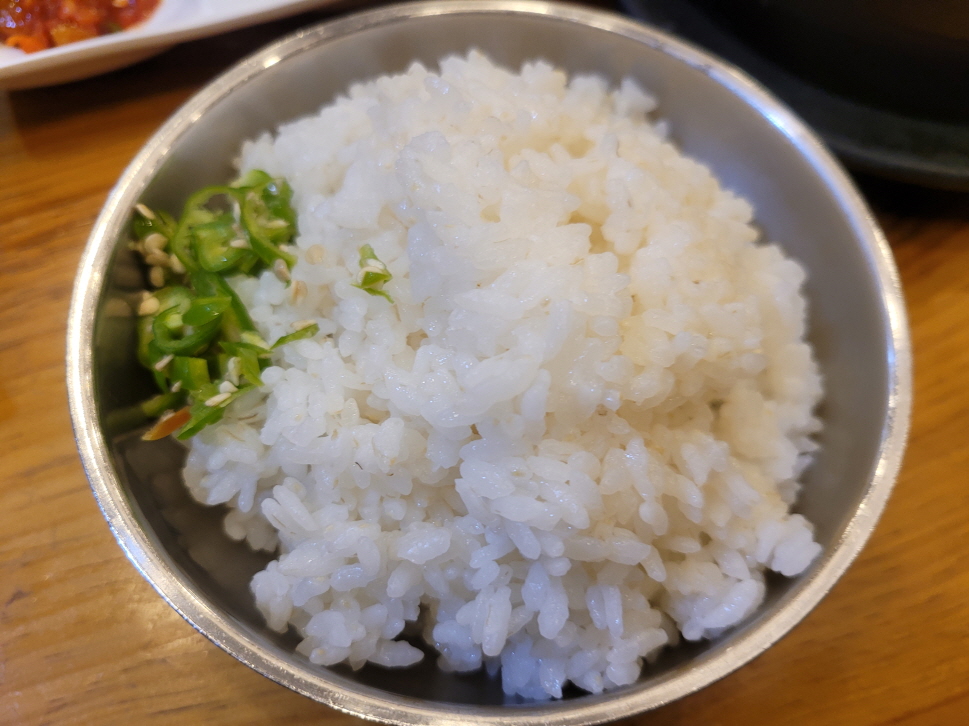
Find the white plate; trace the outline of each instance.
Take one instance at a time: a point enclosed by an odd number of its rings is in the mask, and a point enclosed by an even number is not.
[[[331,4],[335,0],[162,0],[154,14],[144,23],[132,29],[29,54],[13,48],[0,45],[0,88],[12,90],[50,85],[85,78],[125,66],[161,52],[175,44],[295,14],[307,10]]]

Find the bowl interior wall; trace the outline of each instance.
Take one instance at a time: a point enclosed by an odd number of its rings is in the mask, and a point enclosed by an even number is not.
[[[636,40],[558,19],[495,13],[435,16],[369,29],[324,43],[321,31],[304,31],[303,49],[289,54],[285,45],[280,48],[281,59],[215,102],[196,123],[186,123],[155,176],[146,182],[139,196],[147,204],[177,212],[191,191],[230,178],[241,141],[318,109],[351,83],[384,73],[404,70],[415,58],[432,67],[444,55],[479,47],[498,62],[516,67],[527,59],[544,58],[572,73],[595,72],[615,82],[629,74],[659,98],[658,116],[669,120],[673,138],[684,151],[711,167],[725,186],[752,201],[758,226],[807,268],[811,335],[824,375],[826,391],[821,451],[806,475],[798,509],[816,524],[818,538],[828,552],[834,547],[868,486],[885,422],[890,361],[885,354],[890,338],[871,255],[860,248],[838,202],[784,131],[785,119],[761,115],[699,67],[692,67]],[[298,665],[306,662],[289,652],[298,639],[269,632],[253,606],[246,583],[268,559],[223,538],[219,512],[193,503],[180,483],[181,450],[166,441],[146,446],[132,436],[118,436],[111,445],[120,476],[157,546],[202,596],[234,618],[256,640]],[[102,421],[114,409],[139,401],[151,388],[133,356],[133,318],[111,316],[111,297],[130,301],[144,282],[132,257],[120,239],[97,323],[95,362]],[[398,672],[370,666],[356,673],[334,669],[344,677],[402,695],[467,704],[504,704],[499,681],[482,675],[456,676],[436,671],[427,658],[420,668]],[[772,578],[766,606],[754,620],[711,644],[693,645],[665,653],[655,665],[646,668],[637,688],[673,674],[696,658],[710,659],[757,626],[796,592],[801,579]]]

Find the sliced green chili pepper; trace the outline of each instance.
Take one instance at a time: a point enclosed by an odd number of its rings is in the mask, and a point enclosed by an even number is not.
[[[291,205],[292,191],[287,182],[254,169],[227,186],[216,185],[203,188],[189,197],[178,222],[166,213],[138,205],[132,224],[133,235],[142,242],[155,233],[165,236],[165,244],[137,245],[147,255],[160,250],[174,254],[185,269],[165,265],[166,277],[176,283],[161,288],[144,301],[137,323],[137,358],[151,372],[162,393],[117,419],[128,422],[147,416],[156,416],[189,400],[190,404],[149,432],[151,440],[165,436],[179,425],[178,438],[187,438],[220,419],[229,403],[262,383],[261,372],[270,364],[271,352],[288,343],[318,334],[319,328],[315,323],[280,338],[271,347],[258,333],[250,315],[225,277],[232,274],[252,274],[281,260],[290,268],[296,262],[295,256],[281,246],[291,241],[296,231],[296,215]],[[381,281],[363,277],[380,294]]]
[[[255,258],[248,248],[248,242],[244,237],[244,232],[236,227],[232,215],[224,215],[216,220],[192,227],[191,233],[194,237],[193,248],[199,264],[203,269],[213,272],[223,272],[231,270],[246,258]],[[240,241],[246,247],[232,246]]]
[[[171,308],[158,314],[153,321],[152,330],[154,337],[154,344],[165,353],[190,355],[201,352],[204,348],[213,338],[218,330],[221,321],[217,318],[206,324],[195,328],[185,325],[181,314],[177,308]]]
[[[178,228],[170,243],[172,252],[187,270],[192,271],[198,269],[199,265],[194,256],[191,249],[191,237],[190,228],[183,223]]]
[[[250,331],[255,332],[255,327],[244,305],[226,281],[217,274],[202,270],[191,273],[190,278],[193,286],[201,296],[210,297],[229,297],[231,306],[222,314],[222,334],[227,340],[234,341],[240,340],[243,333]]]
[[[177,307],[183,312],[188,309],[194,296],[191,290],[184,286],[178,285],[174,285],[159,289],[152,294],[159,302],[159,311],[163,311],[172,307]]]
[[[170,392],[157,395],[140,404],[140,408],[143,414],[150,418],[156,418],[161,415],[166,411],[175,409],[179,407],[184,403],[186,396],[185,392],[170,393]]]
[[[394,302],[391,296],[383,290],[384,283],[391,281],[392,277],[384,263],[378,259],[372,247],[368,244],[360,247],[360,259],[359,263],[361,269],[359,282],[352,286],[365,291],[372,295],[385,297],[390,303]]]
[[[147,356],[148,364],[147,366],[152,373],[156,383],[161,391],[169,391],[168,383],[167,366],[161,365],[169,355],[160,349],[154,339],[153,333],[152,339],[147,346]]]
[[[244,227],[248,233],[252,250],[266,265],[272,265],[276,259],[282,259],[289,268],[297,262],[295,257],[277,246],[277,239],[289,239],[292,235],[289,221],[273,215],[258,190],[247,190],[243,199],[241,216]],[[281,227],[273,227],[278,223],[283,223]]]
[[[143,240],[151,234],[159,233],[171,240],[178,225],[169,213],[162,211],[153,211],[141,204],[132,222],[132,231],[136,239]],[[143,210],[147,211],[152,216],[147,216]]]
[[[254,351],[244,349],[239,352],[240,368],[240,373],[252,384],[258,386],[262,386],[261,371],[266,365]]]
[[[249,345],[254,348],[269,353],[270,347],[256,331],[245,331],[241,337],[241,342]]]
[[[273,180],[272,177],[264,170],[254,169],[247,172],[229,185],[231,188],[249,188],[262,186]]]
[[[183,440],[189,438],[197,433],[207,426],[216,423],[221,420],[224,415],[224,407],[214,406],[207,406],[204,399],[199,398],[191,405],[190,412],[190,420],[176,433],[176,438]],[[200,390],[199,395],[203,395]]]
[[[203,358],[196,357],[176,356],[173,360],[171,366],[171,381],[176,382],[181,382],[183,390],[192,392],[197,391],[210,384],[209,369],[208,361]]]
[[[109,412],[105,421],[105,426],[111,434],[118,434],[126,432],[151,420],[156,419],[168,411],[174,410],[184,405],[187,396],[184,392],[174,393],[169,392],[156,395],[138,404]]]
[[[310,338],[319,332],[319,325],[315,323],[301,328],[292,333],[282,336],[271,345],[271,350],[275,350],[284,345],[298,340]]]
[[[268,225],[270,238],[278,244],[286,243],[292,238],[296,223],[295,212],[291,204],[292,194],[292,189],[285,180],[271,180],[262,187],[261,197],[267,209],[270,222],[277,221],[275,225]],[[286,226],[280,225],[279,221],[285,222]]]
[[[238,358],[240,362],[240,373],[251,383],[259,386],[263,385],[260,374],[263,369],[268,363],[269,351],[264,348],[241,342],[223,341],[219,344],[230,357]]]
[[[217,320],[231,305],[231,298],[227,296],[210,296],[195,298],[188,309],[182,316],[184,324],[196,327],[204,326]]]
[[[198,270],[200,266],[194,247],[195,236],[193,232],[197,226],[215,222],[226,210],[215,212],[205,207],[214,199],[221,196],[227,197],[231,202],[238,203],[238,191],[225,186],[209,186],[190,196],[184,207],[182,218],[172,239],[172,250],[188,271]]]
[[[207,426],[217,422],[223,417],[226,407],[232,402],[254,388],[254,386],[244,386],[231,393],[225,394],[220,393],[217,385],[210,384],[200,390],[190,410],[191,418],[178,432],[176,438],[183,440],[189,438]]]
[[[137,358],[140,364],[146,368],[151,368],[154,364],[151,360],[149,350],[149,345],[153,340],[154,337],[152,331],[153,316],[141,316],[136,323],[138,343],[137,350]]]

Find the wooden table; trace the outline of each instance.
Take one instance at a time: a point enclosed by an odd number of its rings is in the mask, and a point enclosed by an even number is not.
[[[163,602],[125,559],[97,509],[77,457],[68,416],[64,380],[65,323],[74,271],[87,235],[108,191],[134,153],[169,114],[222,68],[273,38],[320,17],[313,14],[178,48],[132,68],[64,87],[0,94],[0,519],[0,724],[176,724],[348,723],[356,721],[271,683],[210,644]],[[834,590],[790,635],[750,665],[699,693],[636,720],[640,724],[969,724],[969,449],[969,197],[868,182],[864,187],[887,233],[899,263],[910,310],[915,352],[915,410],[909,451],[892,500],[868,547]]]

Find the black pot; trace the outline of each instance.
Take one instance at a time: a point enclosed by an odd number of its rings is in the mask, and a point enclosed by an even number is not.
[[[969,121],[969,0],[757,0],[692,0],[694,4],[754,49],[810,83],[868,104],[906,114],[952,121]]]
[[[704,46],[749,72],[796,109],[846,162],[858,168],[917,183],[969,190],[969,0],[621,0],[629,12]]]

